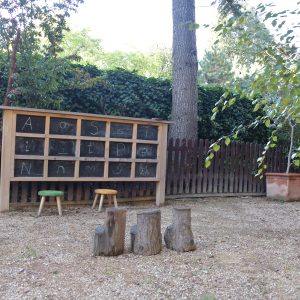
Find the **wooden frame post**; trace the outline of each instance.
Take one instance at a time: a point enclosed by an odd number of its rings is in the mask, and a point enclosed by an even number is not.
[[[2,143],[2,149],[1,172],[0,195],[0,212],[4,212],[9,210],[10,190],[10,178],[12,175],[13,170],[11,170],[11,166],[13,154],[12,151],[12,144],[13,134],[12,130],[13,124],[13,111],[3,110],[3,120]]]
[[[160,180],[156,182],[156,206],[160,206],[164,205],[165,201],[165,197],[166,175],[167,153],[167,145],[168,125],[164,124],[160,126],[160,130],[161,130],[159,137],[160,137],[159,143],[158,160],[159,161],[158,165],[157,176]]]

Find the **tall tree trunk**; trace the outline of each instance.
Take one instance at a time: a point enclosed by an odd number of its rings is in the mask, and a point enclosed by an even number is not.
[[[178,138],[197,139],[198,123],[197,103],[198,99],[197,78],[198,65],[196,43],[196,35],[195,30],[190,28],[195,22],[195,0],[173,0],[173,75],[172,98],[172,121],[175,122],[171,125],[170,132],[170,137]]]
[[[14,79],[15,74],[17,65],[16,62],[16,54],[19,46],[20,40],[20,29],[18,29],[17,32],[13,47],[12,51],[10,68],[8,80],[6,93],[3,104],[5,106],[9,106],[10,104],[10,98],[9,94],[11,93],[13,85]]]

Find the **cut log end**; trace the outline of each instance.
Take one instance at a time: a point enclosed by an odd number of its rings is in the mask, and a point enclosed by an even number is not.
[[[103,226],[97,226],[95,231],[94,242],[94,248],[93,252],[94,256],[104,255],[105,256],[116,256],[122,254],[124,251],[125,238],[126,216],[126,210],[117,208],[110,208],[106,210],[105,225]]]
[[[174,250],[178,252],[183,252],[192,251],[196,249],[196,245],[195,244],[191,227],[191,209],[186,207],[177,207],[173,209],[173,223],[167,227],[164,236],[165,243],[167,248]]]
[[[135,254],[146,255],[153,255],[157,254],[161,252],[162,245],[161,226],[161,214],[160,210],[154,209],[156,210],[148,210],[137,214],[137,224],[131,227],[131,249]]]

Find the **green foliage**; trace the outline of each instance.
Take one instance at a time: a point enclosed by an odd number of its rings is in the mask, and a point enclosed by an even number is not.
[[[224,85],[233,78],[234,73],[232,70],[233,67],[232,62],[222,49],[214,47],[212,47],[209,51],[205,51],[203,59],[199,62],[200,68],[198,74],[199,74],[198,79],[199,84]]]
[[[266,154],[269,149],[275,147],[278,142],[278,133],[286,124],[290,124],[291,130],[287,172],[289,172],[290,166],[290,160],[294,158],[294,163],[297,167],[300,148],[295,147],[294,140],[294,131],[300,123],[300,64],[299,49],[292,43],[295,37],[294,33],[294,29],[300,26],[300,22],[284,32],[280,32],[282,25],[287,17],[292,14],[300,14],[299,8],[293,11],[286,10],[276,13],[268,9],[269,5],[260,4],[256,10],[257,14],[266,21],[269,20],[274,28],[279,32],[277,39],[272,41],[267,45],[260,45],[257,48],[253,34],[244,23],[250,13],[246,11],[239,17],[231,17],[223,24],[218,25],[215,30],[221,37],[229,35],[236,35],[238,38],[238,43],[242,46],[254,49],[255,64],[261,67],[250,73],[249,77],[251,84],[247,86],[237,79],[232,82],[231,87],[231,92],[235,95],[241,95],[250,100],[254,108],[254,111],[260,110],[264,113],[257,117],[255,121],[250,123],[246,128],[255,128],[263,123],[266,128],[270,128],[270,136],[258,161],[259,170],[257,175],[263,178],[263,173],[266,168]],[[227,100],[221,98],[215,105],[213,118],[221,110],[225,110],[229,106]],[[244,126],[240,124],[235,132],[231,135],[236,138]],[[229,137],[222,136],[218,141],[218,143],[222,140]],[[213,146],[208,155],[214,152]]]
[[[64,32],[64,36],[62,41],[60,45],[63,50],[59,54],[60,57],[67,57],[75,61],[79,61],[83,64],[91,64],[96,65],[99,67],[103,67],[103,62],[104,52],[103,48],[101,44],[101,40],[92,38],[89,35],[89,29],[84,29],[80,31],[75,31],[69,30]]]
[[[29,105],[34,105],[36,101],[49,102],[54,101],[57,105],[57,99],[53,99],[51,95],[56,91],[62,77],[64,62],[55,59],[58,52],[61,51],[60,45],[63,35],[63,31],[67,29],[66,23],[66,19],[72,11],[76,10],[78,6],[84,0],[52,1],[28,0],[6,0],[1,2],[0,15],[0,67],[6,80],[13,78],[13,85],[9,87],[8,99],[12,102],[19,103],[23,98],[30,99]],[[11,67],[15,64],[11,63],[13,56],[13,47],[16,51],[16,68]],[[13,72],[12,76],[8,76],[9,72]]]
[[[256,128],[247,128],[247,125],[260,115],[261,115],[261,111],[255,112],[252,111],[252,106],[251,102],[244,98],[236,97],[236,104],[229,107],[221,113],[219,113],[215,119],[211,121],[211,114],[215,107],[215,103],[224,95],[224,102],[229,103],[232,98],[232,93],[225,94],[224,88],[220,87],[203,86],[199,88],[199,99],[201,99],[199,106],[199,114],[200,118],[198,128],[199,136],[211,139],[216,140],[221,136],[227,136],[240,125],[242,125],[240,132],[240,139],[244,141],[250,141],[265,142],[268,134],[268,130],[264,126],[260,125]]]
[[[128,71],[120,70],[106,70],[108,71],[99,70],[93,66],[88,65],[79,67],[93,78],[99,80],[93,85],[86,88],[61,89],[60,93],[64,100],[61,105],[61,109],[65,110],[125,116],[134,117],[144,117],[151,118],[153,117],[167,119],[170,113],[171,97],[170,82],[166,80],[147,78]],[[78,64],[75,68],[79,68]],[[71,77],[72,73],[68,75]]]
[[[270,32],[265,25],[252,10],[241,15],[236,22],[238,23],[239,29],[234,31],[230,30],[230,19],[220,19],[220,31],[222,34],[218,36],[219,41],[217,45],[226,57],[228,60],[235,61],[236,66],[239,71],[236,75],[240,77],[245,77],[245,74],[253,72],[253,68],[258,68],[256,57],[257,53],[272,43],[274,39]]]
[[[102,47],[101,40],[90,37],[88,29],[83,30],[78,32],[74,31],[70,31],[66,32],[63,40],[60,46],[64,49],[60,54],[61,57],[67,57],[72,59],[85,65],[88,64],[94,65],[101,69],[106,70],[122,69],[136,73],[143,76],[159,78],[170,79],[172,74],[171,51],[168,49],[157,49],[157,50],[147,54],[139,52],[126,52],[120,51],[106,52]]]
[[[96,80],[94,84],[86,88],[68,88],[61,89],[60,94],[63,98],[60,109],[74,111],[127,116],[134,117],[156,118],[169,119],[171,112],[171,102],[172,94],[170,81],[144,77],[131,72],[120,70],[99,70],[92,66],[80,66],[78,65],[73,68],[78,71],[79,67],[83,72],[88,73],[91,78]],[[246,122],[253,121],[260,113],[252,113],[252,107],[248,100],[229,109],[216,121],[211,121],[209,116],[216,100],[225,92],[221,87],[206,87],[199,87],[199,101],[198,105],[199,109],[198,115],[202,116],[199,120],[199,137],[204,138],[214,139],[218,138],[220,134],[224,134],[228,135],[240,122]],[[246,130],[241,133],[241,138],[246,141],[264,141],[267,135],[267,131],[262,125],[258,130]],[[68,75],[71,79],[73,72]]]

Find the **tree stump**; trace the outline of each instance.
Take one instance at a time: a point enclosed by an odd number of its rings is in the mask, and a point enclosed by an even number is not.
[[[126,218],[126,210],[118,208],[106,208],[105,225],[103,226],[97,226],[95,231],[94,242],[94,248],[93,252],[94,256],[101,256],[99,255],[108,256],[116,256],[122,254],[124,251],[125,236]]]
[[[196,246],[194,242],[193,234],[191,228],[191,209],[183,207],[173,208],[173,224],[168,226],[164,234],[164,238],[167,248],[174,250],[178,252],[184,252],[196,250]]]
[[[156,210],[150,210],[142,212],[137,214],[137,224],[133,225],[130,230],[131,238],[131,249],[135,254],[146,255],[154,255],[160,253],[162,248],[161,222],[161,214],[160,210],[154,209]]]

